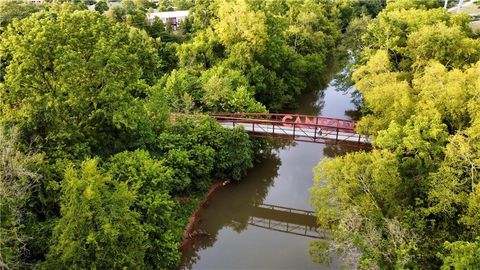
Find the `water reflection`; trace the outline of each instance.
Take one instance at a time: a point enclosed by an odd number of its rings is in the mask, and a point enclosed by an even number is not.
[[[201,214],[201,219],[195,230],[208,233],[195,239],[183,252],[181,269],[257,269],[261,268],[290,269],[311,269],[315,268],[326,269],[337,269],[339,265],[334,257],[334,264],[330,266],[319,266],[310,261],[308,250],[310,242],[315,238],[324,238],[324,233],[317,231],[315,217],[308,214],[309,210],[313,210],[309,202],[309,189],[312,185],[312,180],[311,170],[322,156],[333,156],[342,155],[352,150],[345,149],[340,146],[290,142],[279,144],[277,149],[259,163],[260,165],[250,170],[245,178],[240,182],[228,185],[219,190],[207,205],[207,209]],[[277,205],[307,210],[297,215],[280,211],[265,210],[269,204]],[[283,257],[289,261],[277,260],[274,254],[281,251],[286,253]],[[287,167],[283,166],[282,162],[287,163]],[[231,260],[238,260],[235,264]]]
[[[325,104],[324,100],[325,94],[326,93],[322,90],[319,90],[315,91],[311,91],[306,93],[299,98],[299,102],[300,104],[299,108],[298,108],[293,111],[289,111],[288,113],[292,113],[308,115],[320,115]]]
[[[323,156],[331,158],[345,155],[348,153],[357,151],[360,149],[356,147],[347,147],[340,145],[328,144],[330,145],[326,145],[323,149]]]
[[[246,229],[253,210],[253,206],[261,204],[264,200],[267,194],[269,189],[273,184],[275,179],[278,175],[278,169],[282,163],[279,157],[272,152],[260,162],[261,167],[258,166],[250,170],[241,182],[232,183],[219,190],[207,205],[208,210],[203,212],[200,220],[195,229],[204,232],[208,232],[208,235],[194,239],[191,245],[184,250],[181,268],[190,269],[200,258],[198,252],[203,249],[210,247],[217,241],[218,232],[225,227],[229,227],[238,233]]]
[[[269,204],[261,204],[252,207],[248,224],[254,226],[265,229],[290,234],[303,236],[313,238],[321,239],[325,238],[324,233],[320,232],[317,228],[315,213],[311,211],[300,209]]]
[[[263,140],[259,144],[271,145],[271,151],[265,151],[263,159],[238,183],[233,183],[219,190],[211,200],[204,212],[200,214],[201,219],[196,229],[204,233],[184,249],[181,268],[188,269],[338,269],[340,265],[337,258],[332,256],[333,265],[327,266],[314,264],[309,255],[310,238],[292,233],[292,226],[301,226],[307,223],[314,225],[315,219],[306,215],[298,216],[261,209],[263,205],[269,204],[301,209],[309,211],[313,210],[309,197],[309,190],[313,183],[312,169],[322,158],[339,156],[357,150],[353,148],[347,148],[341,145],[327,145],[307,143],[299,143],[288,140],[273,141]],[[300,105],[293,113],[342,118],[355,118],[356,105],[351,102],[353,89],[349,87],[341,88],[336,78],[321,90],[304,95],[299,101]],[[330,68],[331,73],[325,73],[326,81],[331,81],[343,64],[333,63]],[[272,222],[284,222],[272,229]]]

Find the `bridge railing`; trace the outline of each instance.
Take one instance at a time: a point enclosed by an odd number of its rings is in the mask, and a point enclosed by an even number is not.
[[[355,126],[356,122],[352,120],[334,118],[319,116],[313,116],[298,114],[282,114],[250,113],[223,113],[219,114],[211,114],[210,116],[220,121],[233,121],[249,123],[259,123],[280,124],[286,126],[292,126],[294,125],[298,127],[309,128],[318,128],[335,130],[339,129],[341,131],[346,132],[355,133]]]
[[[225,126],[236,127],[234,126],[241,125],[254,136],[286,136],[298,141],[328,144],[340,142],[345,145],[349,145],[357,147],[361,144],[369,143],[369,137],[355,133],[355,122],[351,120],[338,119],[316,116],[312,116],[289,114],[269,114],[247,113],[233,114],[235,113],[224,113],[209,115]]]
[[[347,120],[319,117],[315,117],[311,120],[306,120],[302,122],[298,115],[284,115],[281,119],[279,115],[273,115],[272,119],[264,118],[253,118],[255,115],[249,115],[246,117],[242,117],[238,115],[227,116],[225,115],[209,115],[213,118],[220,122],[229,123],[258,124],[262,124],[274,126],[282,126],[293,132],[296,131],[300,131],[303,129],[313,129],[319,131],[330,131],[350,133],[355,134],[355,122]],[[297,117],[295,121],[291,121],[293,117]],[[303,119],[309,119],[308,117]]]

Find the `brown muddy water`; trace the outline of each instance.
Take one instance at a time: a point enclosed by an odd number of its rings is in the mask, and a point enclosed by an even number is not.
[[[284,145],[275,149],[270,157],[264,159],[248,172],[242,181],[230,184],[220,189],[209,202],[206,208],[201,214],[197,229],[203,233],[185,248],[180,269],[338,269],[340,265],[339,259],[332,254],[333,263],[328,266],[313,263],[309,252],[309,243],[316,239],[306,235],[311,235],[315,225],[315,218],[307,212],[315,209],[310,203],[310,189],[313,184],[312,169],[324,158],[342,155],[351,150],[339,146],[305,143],[301,142]],[[334,79],[332,79],[326,88],[302,97],[299,108],[295,112],[300,114],[319,115],[330,117],[349,118],[349,111],[356,110],[351,98],[352,88],[345,92],[339,91]],[[315,236],[322,237],[318,232]]]

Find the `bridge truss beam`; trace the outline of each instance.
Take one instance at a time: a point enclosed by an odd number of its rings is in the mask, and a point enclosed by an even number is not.
[[[209,116],[214,118],[223,126],[227,128],[233,128],[237,126],[243,126],[245,130],[255,136],[268,136],[288,138],[297,141],[326,144],[340,144],[350,146],[366,146],[370,144],[371,140],[369,136],[355,133],[355,122],[351,120],[340,119],[315,116],[288,114],[264,114],[246,113],[244,114],[214,114]]]

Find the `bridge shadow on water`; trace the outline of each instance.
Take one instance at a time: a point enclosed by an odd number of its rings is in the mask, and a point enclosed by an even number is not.
[[[238,232],[244,231],[247,227],[256,205],[260,205],[268,194],[268,190],[273,184],[275,179],[278,175],[278,169],[281,164],[280,158],[272,154],[261,161],[261,170],[257,167],[251,169],[241,182],[235,182],[228,185],[219,190],[209,202],[206,209],[201,213],[200,220],[196,226],[196,230],[202,232],[201,236],[191,239],[191,243],[183,250],[182,269],[191,269],[194,264],[199,260],[198,252],[212,246],[217,241],[217,237],[220,230],[225,227],[229,227]]]
[[[191,239],[189,244],[184,248],[181,269],[191,269],[200,258],[199,252],[214,245],[221,230],[227,227],[239,233],[246,230],[249,226],[281,233],[306,237],[316,240],[328,238],[328,234],[317,228],[315,215],[313,211],[291,208],[286,205],[279,205],[265,204],[264,201],[279,174],[279,169],[281,165],[281,159],[274,153],[270,153],[264,159],[260,161],[260,165],[250,170],[241,182],[234,182],[220,189],[207,204],[206,208],[200,215],[200,220],[194,229],[199,232],[198,236]],[[323,150],[324,156],[329,157],[342,155],[355,150],[336,145],[324,145]],[[285,149],[296,146],[296,142],[288,141],[282,142],[276,141],[274,149]]]
[[[255,205],[251,207],[251,215],[247,225],[255,226],[256,227],[283,233],[302,236],[319,239],[323,239],[326,238],[327,234],[318,230],[316,223],[316,218],[314,212],[301,209],[298,209],[268,204]]]

